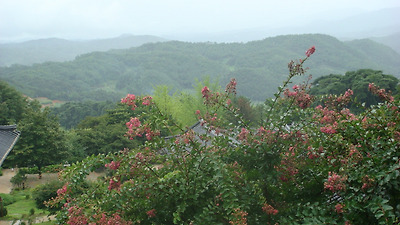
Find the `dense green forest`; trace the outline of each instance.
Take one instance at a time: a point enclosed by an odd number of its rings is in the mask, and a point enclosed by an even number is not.
[[[107,100],[116,101],[127,93],[144,94],[152,94],[156,85],[166,85],[172,87],[171,91],[191,91],[197,79],[201,80],[208,76],[214,82],[226,83],[234,76],[238,82],[238,94],[249,98],[253,101],[264,101],[266,97],[272,97],[276,86],[279,86],[286,76],[287,58],[299,58],[303,50],[313,45],[318,46],[316,59],[305,64],[312,68],[308,71],[315,78],[329,74],[339,74],[358,69],[365,68],[381,70],[385,73],[400,77],[400,55],[388,47],[369,40],[359,40],[348,42],[342,42],[331,36],[316,34],[306,35],[291,35],[279,36],[246,43],[191,43],[174,41],[168,42],[148,44],[125,50],[115,50],[107,52],[95,52],[79,56],[73,61],[61,63],[51,62],[30,66],[14,65],[10,67],[1,67],[0,72],[0,78],[30,97],[47,97],[51,99],[70,101],[103,101]]]

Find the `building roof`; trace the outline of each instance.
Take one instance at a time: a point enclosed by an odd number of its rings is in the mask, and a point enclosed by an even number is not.
[[[219,134],[214,130],[212,130],[208,129],[207,125],[203,124],[203,120],[200,120],[185,131],[184,133],[186,133],[190,131],[193,131],[196,140],[207,146],[211,145],[212,140],[207,140],[205,141],[201,140],[200,136],[206,134],[207,134],[211,137],[214,138],[218,136],[223,136],[223,134]],[[171,152],[172,151],[165,148],[164,148],[159,152],[162,154],[170,154]],[[237,140],[230,137],[229,138],[233,144],[240,144]],[[181,136],[179,135],[173,135],[175,136],[170,136],[164,138],[167,140]],[[185,151],[191,152],[191,148],[186,146]]]
[[[20,136],[20,132],[16,130],[16,125],[8,125],[4,126],[0,125],[0,166],[1,166],[6,157],[12,149],[15,144]]]

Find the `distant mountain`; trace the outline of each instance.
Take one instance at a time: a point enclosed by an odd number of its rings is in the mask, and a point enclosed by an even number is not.
[[[348,71],[354,71],[360,69],[368,69],[381,70],[386,74],[390,74],[400,78],[400,55],[390,48],[386,46],[367,39],[344,42],[331,36],[318,34],[308,34],[306,35],[284,35],[246,43],[191,43],[175,41],[145,44],[138,47],[122,50],[114,50],[106,52],[95,52],[79,56],[73,61],[61,63],[52,62],[27,66],[18,65],[0,68],[0,79],[5,80],[25,94],[32,97],[47,97],[51,99],[70,101],[97,100],[115,100],[119,99],[128,93],[139,94],[151,94],[154,86],[159,85],[168,85],[177,90],[191,90],[197,79],[201,79],[208,75],[214,81],[218,80],[222,85],[228,82],[230,78],[235,77],[238,81],[238,94],[243,95],[257,101],[262,101],[268,97],[272,97],[278,87],[287,76],[287,63],[292,59],[299,59],[304,58],[304,52],[311,46],[315,45],[317,50],[305,66],[312,68],[308,71],[314,78],[330,74],[343,74]]]
[[[388,46],[395,50],[396,52],[400,54],[400,32],[397,32],[397,33],[390,35],[382,37],[374,37],[370,38],[370,39]]]
[[[166,39],[154,36],[142,35],[143,36],[123,35],[116,38],[79,41],[74,41],[56,38],[42,39],[29,41],[18,43],[0,44],[0,66],[9,66],[13,64],[29,65],[51,61],[56,62],[60,62],[73,60],[75,57],[79,55],[96,51],[107,51],[113,49],[124,49],[139,46],[146,43],[150,43],[166,41]]]

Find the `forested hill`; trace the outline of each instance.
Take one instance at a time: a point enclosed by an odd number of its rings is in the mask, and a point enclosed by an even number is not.
[[[113,49],[126,49],[132,47],[136,47],[146,43],[167,41],[164,39],[159,37],[147,35],[121,35],[120,37],[105,39],[88,40],[80,41],[75,41],[56,38],[52,38],[35,40],[19,43],[0,44],[0,66],[9,66],[13,64],[30,65],[37,63],[41,63],[49,61],[53,61],[60,62],[72,60],[78,55],[98,51],[107,51]]]
[[[315,44],[317,51],[305,65],[311,68],[308,72],[315,78],[323,75],[334,74],[342,74],[346,72],[365,68],[381,70],[385,73],[400,77],[400,55],[388,47],[369,40],[362,40],[347,42],[342,42],[331,36],[316,34],[305,35],[291,35],[279,36],[246,43],[231,43],[227,44],[205,43],[169,42],[146,44],[139,47],[122,50],[115,50],[107,52],[97,52],[79,56],[73,61],[61,63],[52,62],[30,66],[17,65],[0,68],[0,78],[8,82],[26,95],[33,97],[47,97],[51,99],[66,100],[114,100],[119,99],[127,93],[140,94],[150,94],[155,85],[165,84],[180,90],[192,89],[196,79],[202,79],[207,75],[223,84],[234,76],[238,81],[238,94],[243,95],[257,101],[262,101],[271,96],[288,74],[287,63],[292,59],[299,59],[304,57],[304,51]]]

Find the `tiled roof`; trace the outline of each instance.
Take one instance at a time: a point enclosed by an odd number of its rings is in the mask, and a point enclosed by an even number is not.
[[[1,166],[6,157],[14,146],[20,135],[20,132],[16,130],[16,125],[1,126],[0,124],[0,166]]]

